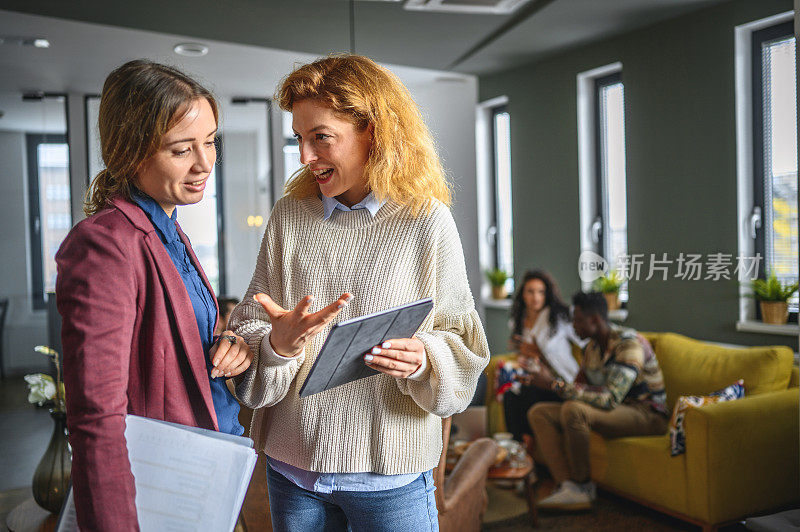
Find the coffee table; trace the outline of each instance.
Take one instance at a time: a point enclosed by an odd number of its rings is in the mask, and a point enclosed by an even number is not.
[[[533,474],[534,464],[532,457],[526,453],[524,465],[519,467],[512,467],[511,464],[505,461],[498,466],[492,467],[488,470],[487,479],[490,480],[523,481],[525,488],[525,496],[528,506],[530,516],[534,527],[538,527],[538,512],[535,499],[535,492],[533,486],[534,478],[532,478]]]

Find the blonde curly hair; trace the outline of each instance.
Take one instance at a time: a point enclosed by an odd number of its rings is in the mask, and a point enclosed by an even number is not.
[[[378,200],[390,199],[402,205],[409,205],[415,214],[430,209],[432,199],[439,200],[449,206],[451,202],[450,190],[431,136],[416,105],[408,91],[396,76],[367,57],[347,54],[337,54],[298,67],[283,80],[275,98],[282,110],[291,111],[296,102],[308,99],[316,100],[349,119],[361,132],[371,124],[374,130],[369,156],[364,170],[369,187]],[[306,197],[319,194],[319,187],[312,172],[304,165],[286,185],[286,194],[297,197]]]

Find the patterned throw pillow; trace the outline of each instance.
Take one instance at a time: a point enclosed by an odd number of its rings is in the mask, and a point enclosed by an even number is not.
[[[683,424],[686,413],[690,409],[720,402],[729,401],[739,399],[745,396],[744,380],[740,380],[735,383],[721,390],[712,393],[708,396],[680,396],[676,402],[670,422],[670,427],[671,455],[676,456],[685,453],[685,432]]]
[[[495,391],[497,400],[502,402],[504,394],[508,391],[512,391],[518,394],[520,393],[521,385],[517,379],[526,373],[515,360],[502,360],[497,364],[496,374]]]

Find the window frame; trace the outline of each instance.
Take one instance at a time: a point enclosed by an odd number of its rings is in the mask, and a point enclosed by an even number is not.
[[[608,203],[608,188],[603,161],[604,157],[603,126],[601,105],[602,105],[601,93],[604,88],[622,82],[622,70],[614,72],[594,79],[595,151],[595,188],[597,192],[595,196],[597,218],[601,219],[601,227],[598,245],[599,254],[609,260],[611,250],[609,244],[610,232],[610,217],[607,207]],[[627,301],[627,296],[623,302]]]
[[[40,181],[38,157],[38,147],[43,144],[67,144],[69,153],[68,133],[34,133],[26,132],[25,136],[27,172],[29,243],[30,247],[31,302],[33,311],[43,311],[47,309],[47,300],[44,288],[44,266],[43,262],[45,254],[42,237],[42,211],[40,199]],[[68,179],[71,183],[71,173],[68,166]],[[73,221],[72,213],[70,210],[70,227]]]
[[[489,130],[491,166],[491,184],[490,189],[491,207],[489,213],[489,232],[488,237],[492,260],[490,268],[500,268],[503,262],[499,234],[499,220],[500,210],[499,205],[500,197],[499,190],[497,130],[496,123],[497,116],[501,114],[509,114],[509,123],[510,117],[507,102],[499,105],[489,108],[490,122]],[[513,260],[513,206],[511,215],[512,223],[510,238],[512,242],[511,247],[511,271],[507,271],[509,278],[507,285],[509,292],[513,292],[514,281]],[[509,177],[509,188],[511,188],[513,177]],[[511,194],[513,202],[513,191]],[[509,144],[509,153],[511,148]]]
[[[753,69],[755,49],[760,61],[761,47],[754,42],[758,32],[787,23],[794,24],[794,11],[787,11],[737,26],[734,30],[735,43],[736,147],[737,197],[738,254],[743,257],[753,257],[758,251],[755,240],[751,238],[751,228],[754,222],[754,208],[759,195],[763,214],[763,189],[758,191],[756,185],[756,164],[763,164],[763,129],[759,134],[762,140],[758,141],[754,138],[756,127],[763,128],[761,76],[760,70]],[[739,284],[739,312],[735,330],[745,332],[764,333],[782,335],[797,335],[798,327],[796,320],[783,326],[764,324],[760,322],[760,310],[749,284],[746,280]],[[761,251],[762,259],[759,265],[759,275],[764,275],[766,259]],[[758,179],[763,185],[763,165]],[[763,231],[756,231],[760,233],[763,240]],[[754,93],[758,90],[758,100]]]
[[[766,233],[768,229],[766,218],[765,192],[764,187],[765,171],[764,120],[765,116],[763,104],[764,97],[763,84],[763,45],[768,42],[794,36],[793,22],[787,21],[763,28],[752,32],[751,38],[752,114],[752,148],[753,152],[752,163],[753,208],[760,208],[760,222],[755,229],[754,249],[755,253],[760,253],[762,259],[759,264],[758,275],[761,279],[766,276],[767,261],[766,244]],[[789,313],[788,323],[797,323],[798,313],[795,309]],[[760,305],[755,305],[755,318],[761,320],[761,312]]]
[[[501,95],[478,103],[476,109],[475,145],[476,149],[476,177],[478,232],[477,239],[481,277],[480,300],[482,309],[492,308],[499,309],[510,308],[511,299],[496,300],[491,297],[491,286],[485,272],[495,267],[498,263],[498,252],[495,238],[497,209],[497,193],[495,181],[496,166],[494,120],[494,109],[508,107],[509,100],[507,96]],[[512,213],[512,232],[513,230],[513,211]]]
[[[618,61],[579,73],[576,77],[577,93],[578,151],[580,242],[580,253],[591,252],[604,257],[607,253],[605,242],[605,235],[608,231],[608,220],[605,206],[606,192],[603,176],[602,129],[600,102],[600,88],[622,80],[623,64]],[[593,290],[593,281],[581,280],[581,290],[588,291]],[[621,308],[627,308],[627,289],[621,298]],[[598,235],[597,226],[600,222],[600,231]]]
[[[225,208],[224,185],[224,172],[222,163],[223,151],[223,133],[221,132],[215,136],[217,155],[215,162],[215,187],[217,207],[217,217],[216,224],[218,237],[217,242],[218,278],[219,292],[216,296],[220,297],[226,293],[227,283],[225,255],[225,247],[226,243],[225,230]]]

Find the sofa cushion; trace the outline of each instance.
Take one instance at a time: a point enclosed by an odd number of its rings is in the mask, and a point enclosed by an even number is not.
[[[665,333],[658,336],[655,342],[655,351],[664,376],[668,405],[671,410],[677,398],[682,395],[704,395],[729,385],[740,379],[744,380],[748,396],[786,389],[789,383],[793,358],[793,353],[788,347],[776,346],[741,348],[730,348],[696,340],[673,333]]]
[[[637,499],[657,502],[658,506],[685,514],[688,508],[686,494],[686,460],[685,455],[670,457],[670,443],[668,435],[606,439],[593,432],[590,441],[590,466],[592,479],[603,486],[621,494]]]

